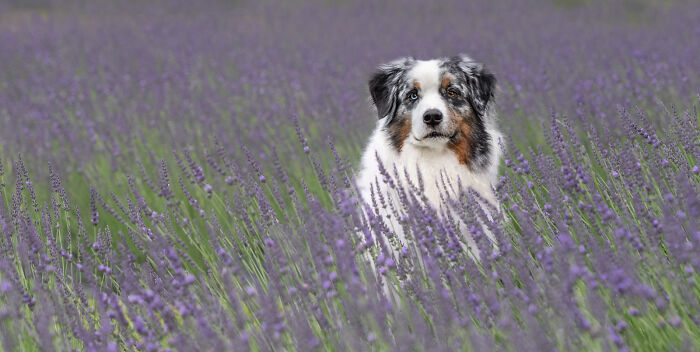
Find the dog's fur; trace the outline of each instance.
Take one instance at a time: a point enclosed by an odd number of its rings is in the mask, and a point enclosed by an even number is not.
[[[396,217],[391,208],[400,210],[401,206],[396,187],[404,187],[408,184],[418,185],[422,183],[426,204],[438,210],[446,210],[445,198],[457,196],[457,190],[471,188],[492,205],[497,206],[497,200],[494,193],[501,150],[500,141],[502,136],[496,127],[496,119],[493,101],[496,81],[494,75],[483,66],[464,55],[455,57],[424,61],[411,58],[403,58],[380,66],[368,82],[373,103],[378,113],[379,120],[361,159],[361,168],[356,180],[361,196],[366,204],[378,204],[381,198],[395,205],[388,207],[375,207],[405,245],[406,237],[396,222]],[[382,175],[382,168],[392,176],[395,169],[402,182],[388,182]],[[442,119],[437,125],[434,118],[431,127],[426,121],[426,111],[430,117],[441,113]],[[464,233],[468,246],[473,247],[473,241],[468,233]]]

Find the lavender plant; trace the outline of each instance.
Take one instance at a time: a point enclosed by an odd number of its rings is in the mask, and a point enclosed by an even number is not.
[[[196,9],[184,2],[38,6],[0,5],[0,221],[0,341],[3,350],[149,350],[470,350],[692,350],[700,348],[699,270],[700,222],[700,141],[698,112],[700,8],[690,2],[661,3],[639,0],[623,4],[525,0],[512,5],[493,2],[391,2],[207,3]],[[445,215],[422,205],[419,184],[401,196],[408,212],[399,222],[415,241],[402,248],[372,207],[393,206],[378,198],[375,205],[361,204],[353,187],[353,167],[375,121],[368,109],[365,82],[375,64],[406,54],[425,58],[466,52],[488,64],[499,78],[498,121],[508,138],[497,191],[502,211],[489,220],[469,189],[449,203],[456,211]],[[467,223],[482,256],[477,262],[459,247],[457,221]],[[497,249],[488,241],[487,232],[497,238]],[[387,170],[389,183],[399,171]]]

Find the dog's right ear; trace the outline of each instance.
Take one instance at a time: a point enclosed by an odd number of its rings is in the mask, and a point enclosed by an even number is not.
[[[374,73],[369,81],[369,88],[372,100],[377,109],[379,119],[389,117],[388,122],[394,118],[399,105],[399,90],[404,74],[415,59],[410,58],[404,58],[379,66],[378,70]]]

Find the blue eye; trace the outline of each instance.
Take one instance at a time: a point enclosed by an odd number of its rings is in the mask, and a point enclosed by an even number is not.
[[[411,91],[408,96],[409,100],[414,101],[418,99],[418,95],[416,91]]]

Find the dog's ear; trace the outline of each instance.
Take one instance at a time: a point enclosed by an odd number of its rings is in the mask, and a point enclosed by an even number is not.
[[[474,61],[469,57],[465,55],[461,55],[451,59],[464,76],[463,78],[467,88],[467,98],[472,108],[478,116],[482,116],[486,111],[489,102],[493,99],[496,85],[496,77],[480,63]]]
[[[389,121],[394,118],[400,102],[398,95],[401,81],[406,71],[413,61],[413,58],[404,58],[385,64],[379,66],[377,70],[372,76],[369,81],[369,89],[372,100],[377,109],[379,119],[389,116]]]

